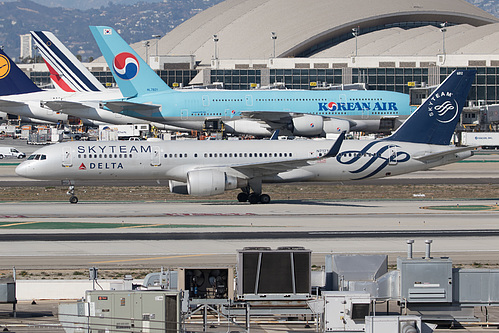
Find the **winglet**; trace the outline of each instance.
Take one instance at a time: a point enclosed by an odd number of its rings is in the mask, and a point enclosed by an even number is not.
[[[272,134],[269,140],[278,140],[279,133],[279,129],[276,129]]]
[[[342,144],[346,136],[346,131],[343,131],[336,140],[335,142],[329,151],[324,157],[324,158],[331,157],[336,157],[336,156],[339,152]]]

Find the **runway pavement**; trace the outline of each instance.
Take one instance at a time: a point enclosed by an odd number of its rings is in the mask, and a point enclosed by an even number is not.
[[[499,264],[499,213],[496,200],[456,201],[409,200],[403,201],[305,201],[297,199],[263,205],[252,205],[221,201],[183,202],[83,202],[73,205],[63,202],[0,202],[0,268],[20,267],[41,268],[85,268],[95,265],[102,267],[149,267],[235,264],[237,249],[255,246],[302,246],[313,251],[313,264],[323,265],[325,253],[387,253],[392,263],[398,255],[405,255],[407,238],[416,239],[415,254],[423,254],[425,238],[434,239],[433,252],[436,256],[451,256],[455,262]],[[495,151],[477,154],[463,163],[457,163],[429,170],[381,180],[365,181],[377,184],[391,183],[398,184],[438,183],[453,184],[499,184],[499,155]],[[23,179],[14,174],[16,160],[5,160],[0,163],[0,186],[47,185],[43,182]],[[423,209],[424,206],[455,206],[461,205],[488,206],[488,210],[441,210]],[[28,154],[40,147],[27,145],[22,140],[0,141],[0,145],[12,145]]]
[[[495,201],[483,200],[474,202],[438,201],[414,201],[314,202],[295,202],[266,205],[257,205],[226,203],[163,203],[158,202],[84,203],[76,205],[56,202],[48,203],[0,203],[0,227],[3,231],[0,246],[0,267],[47,267],[56,268],[100,265],[100,267],[120,267],[218,265],[235,264],[237,248],[263,246],[274,248],[281,246],[302,246],[313,251],[313,264],[323,265],[325,253],[388,253],[392,263],[398,255],[405,255],[407,238],[416,239],[415,252],[422,254],[424,250],[424,239],[434,239],[433,252],[436,256],[451,256],[456,262],[467,263],[477,262],[499,264],[499,213]],[[421,208],[431,206],[455,206],[459,205],[483,206],[489,210],[435,210]]]

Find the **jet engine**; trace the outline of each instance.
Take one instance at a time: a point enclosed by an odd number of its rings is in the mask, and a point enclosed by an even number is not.
[[[348,132],[350,129],[350,123],[346,120],[331,118],[325,118],[321,116],[317,115],[303,115],[305,116],[294,117],[290,126],[293,134],[301,136],[315,136],[324,135],[330,133],[334,133],[338,134],[344,131]]]
[[[244,180],[228,175],[224,171],[206,169],[208,170],[196,170],[188,172],[187,177],[187,186],[188,194],[194,196],[208,196],[222,194],[225,190],[229,190],[244,186]]]
[[[178,181],[170,180],[169,183],[169,188],[171,193],[187,195],[188,194],[187,183],[180,182]]]

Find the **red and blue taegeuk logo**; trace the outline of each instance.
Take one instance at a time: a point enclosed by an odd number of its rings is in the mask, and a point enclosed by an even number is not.
[[[139,63],[137,59],[133,54],[126,52],[122,52],[115,56],[113,63],[113,68],[115,72],[118,77],[124,80],[130,80],[134,78],[138,74],[139,70]]]

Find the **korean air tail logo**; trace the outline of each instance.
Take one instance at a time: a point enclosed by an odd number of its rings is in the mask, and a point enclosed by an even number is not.
[[[0,55],[0,79],[2,79],[6,77],[9,74],[10,70],[10,62],[8,58],[3,55]]]
[[[124,80],[130,80],[134,78],[138,74],[139,70],[139,63],[137,59],[133,54],[127,52],[123,52],[117,55],[116,55],[113,61],[113,67],[114,71],[118,77]]]

